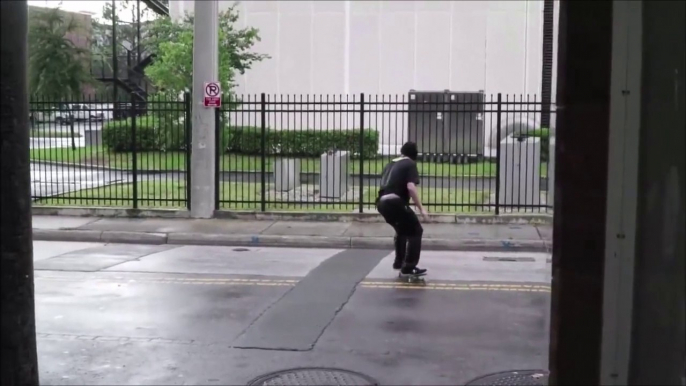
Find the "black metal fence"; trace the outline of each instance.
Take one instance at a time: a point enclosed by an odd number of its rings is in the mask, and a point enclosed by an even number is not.
[[[487,95],[480,93],[430,93],[412,92],[407,96],[374,95],[334,96],[250,95],[225,97],[223,108],[217,111],[217,209],[336,211],[373,211],[383,167],[399,155],[400,146],[407,141],[417,142],[419,149],[420,197],[431,212],[543,212],[549,210],[548,188],[550,129],[540,126],[541,114],[547,110],[535,96]]]
[[[33,205],[64,206],[105,206],[135,208],[167,207],[172,208],[188,208],[191,189],[187,183],[190,160],[190,101],[186,95],[178,101],[150,98],[144,103],[133,97],[127,102],[96,102],[96,97],[87,97],[72,101],[57,102],[35,98],[30,100],[30,148]]]
[[[400,96],[376,95],[321,96],[253,95],[224,97],[222,109],[216,109],[216,208],[220,209],[265,211],[269,210],[373,212],[383,167],[399,155],[400,146],[407,141],[415,141],[419,148],[420,198],[431,212],[460,213],[544,212],[550,209],[548,190],[550,129],[540,126],[541,114],[547,110],[536,97],[455,93],[412,93]],[[107,206],[134,208],[189,208],[190,202],[191,103],[188,95],[178,99],[149,98],[146,102],[132,96],[128,102],[104,103],[88,98],[58,103],[39,99],[31,99],[31,142],[32,196],[36,205]]]

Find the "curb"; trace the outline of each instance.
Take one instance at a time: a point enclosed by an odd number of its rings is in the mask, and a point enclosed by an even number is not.
[[[172,218],[176,219],[179,218],[186,219],[190,218],[190,212],[186,210],[170,209],[143,209],[121,208],[93,207],[48,206],[32,206],[32,215],[37,216],[57,216],[107,218],[163,218],[167,219]]]
[[[106,243],[127,243],[159,245],[165,244],[181,245],[228,246],[320,248],[381,249],[392,249],[394,244],[392,237],[355,237],[333,236],[287,236],[265,235],[239,235],[188,233],[156,233],[112,231],[75,230],[61,229],[33,229],[33,239],[43,241],[101,242]],[[548,246],[545,240],[471,240],[437,239],[427,238],[422,241],[423,250],[440,251],[479,251],[514,252],[548,252]]]
[[[378,213],[338,213],[328,212],[316,213],[300,211],[239,211],[219,210],[214,213],[214,219],[222,219],[252,221],[303,221],[340,222],[358,222],[381,223],[385,222]],[[55,216],[129,218],[191,218],[189,210],[171,209],[142,209],[93,207],[45,206],[33,206],[32,215]],[[538,213],[511,214],[507,213],[497,215],[485,213],[487,214],[430,214],[430,219],[427,223],[510,225],[552,225],[552,214]]]

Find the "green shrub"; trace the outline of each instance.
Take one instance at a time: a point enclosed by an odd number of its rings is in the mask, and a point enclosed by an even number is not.
[[[185,128],[184,124],[175,119],[170,119],[163,117],[144,116],[136,118],[136,149],[139,151],[178,151],[186,149]],[[125,152],[133,150],[132,125],[132,118],[121,120],[111,121],[104,124],[102,130],[102,136],[103,144],[112,150],[118,152]]]
[[[359,148],[360,130],[275,130],[267,129],[265,139],[266,153],[298,157],[318,157],[329,150],[339,150],[350,151],[353,156],[359,156]],[[221,142],[224,150],[228,152],[255,155],[261,154],[261,129],[253,127],[225,127],[222,133]],[[379,141],[378,131],[372,129],[365,129],[363,137],[363,149],[362,154],[364,158],[374,158],[378,155]]]

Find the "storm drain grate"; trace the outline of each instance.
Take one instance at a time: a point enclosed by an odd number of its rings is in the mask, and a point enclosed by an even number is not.
[[[507,371],[480,377],[467,383],[466,386],[497,386],[501,385],[516,386],[539,386],[548,385],[548,381],[549,375],[548,371],[540,370],[520,370],[516,371]]]
[[[493,262],[535,262],[536,260],[535,258],[531,257],[506,257],[488,256],[484,256],[482,261]]]
[[[327,386],[350,385],[378,385],[377,381],[363,374],[341,369],[323,368],[297,368],[270,373],[259,377],[251,381],[247,386],[256,386],[299,385],[322,385]]]
[[[235,248],[231,250],[234,250],[232,251],[239,252],[246,252],[250,250],[247,248]]]

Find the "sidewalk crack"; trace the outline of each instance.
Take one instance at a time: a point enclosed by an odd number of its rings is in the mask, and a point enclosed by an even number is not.
[[[356,291],[360,283],[366,278],[362,278],[357,282],[350,292],[347,298],[340,306],[335,312],[333,316],[324,327],[311,345],[309,350],[313,350],[319,340],[323,335],[339,314],[348,303]]]
[[[256,318],[252,320],[250,324],[237,335],[231,342],[231,348],[246,348],[248,347],[234,346],[235,342],[249,331],[252,326],[268,311],[280,301],[289,293],[296,287],[294,285],[287,290],[279,297],[266,307]]]
[[[257,233],[260,235],[264,234],[264,232],[268,230],[279,221],[273,221],[271,224],[264,229]]]

